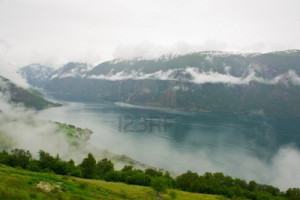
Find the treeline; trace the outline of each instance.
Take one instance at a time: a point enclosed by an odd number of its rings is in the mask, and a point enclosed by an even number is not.
[[[284,199],[300,199],[300,189],[297,188],[289,189],[285,192],[281,192],[278,188],[268,185],[259,184],[254,181],[247,182],[243,180],[237,178],[233,178],[229,176],[226,176],[222,173],[210,173],[208,172],[203,175],[199,175],[190,171],[189,171],[175,178],[176,188],[185,191],[202,193],[211,194],[216,194],[223,195],[229,198],[241,197],[242,198],[256,200],[264,200],[273,199],[277,200]]]
[[[90,153],[82,161],[79,165],[76,165],[73,160],[67,161],[62,160],[59,155],[53,156],[48,153],[40,150],[38,159],[34,159],[29,151],[26,151],[22,149],[15,149],[10,152],[3,150],[0,154],[0,164],[4,164],[13,167],[21,167],[21,168],[36,172],[50,172],[61,175],[66,175],[90,179],[100,179],[112,182],[122,182],[135,185],[150,186],[158,192],[164,192],[166,188],[174,188],[185,191],[221,195],[230,198],[250,199],[257,200],[285,199],[296,200],[300,199],[300,188],[295,188],[289,189],[285,192],[281,192],[278,188],[272,186],[259,184],[254,181],[246,182],[245,180],[237,179],[227,176],[222,173],[206,173],[202,175],[189,171],[175,178],[172,178],[169,173],[150,168],[145,170],[141,170],[135,169],[131,166],[126,166],[121,170],[115,170],[114,165],[110,160],[104,159],[97,162],[93,155]]]

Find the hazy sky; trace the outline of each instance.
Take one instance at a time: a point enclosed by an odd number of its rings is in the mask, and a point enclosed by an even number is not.
[[[12,68],[34,62],[40,62],[52,64],[60,64],[70,61],[83,61],[95,63],[116,57],[153,56],[169,52],[182,53],[203,50],[252,51],[266,52],[267,51],[300,48],[300,0],[294,0],[150,0],[60,0],[56,1],[50,0],[0,0],[0,66],[2,70],[8,66]]]

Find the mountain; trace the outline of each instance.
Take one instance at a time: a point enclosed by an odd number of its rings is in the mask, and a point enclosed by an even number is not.
[[[54,69],[50,67],[48,67],[44,65],[36,64],[31,64],[33,65],[29,65],[22,68],[19,73],[21,74],[21,76],[26,78],[27,82],[31,85],[33,85],[41,88],[46,86],[46,85],[49,81],[51,77],[51,75],[54,71]]]
[[[30,89],[25,89],[16,85],[9,80],[1,76],[0,77],[0,93],[6,94],[8,95],[11,102],[24,104],[24,106],[35,109],[39,110],[42,109],[55,106],[60,106],[60,104],[54,103],[47,100],[43,98],[43,96],[38,92],[34,90]]]
[[[279,52],[247,54],[236,54],[224,52],[210,51],[200,52],[183,55],[169,54],[153,59],[138,58],[129,60],[120,59],[104,62],[89,70],[86,64],[78,63],[70,63],[52,72],[51,76],[43,88],[54,96],[62,99],[97,101],[103,100],[117,102],[124,102],[129,104],[160,107],[196,112],[211,112],[244,113],[248,114],[255,113],[265,114],[269,116],[284,117],[293,117],[300,118],[300,107],[299,103],[300,97],[300,50],[289,50]],[[32,77],[29,73],[26,77]]]
[[[44,65],[36,64],[32,64],[21,68],[19,72],[21,76],[25,78],[29,84],[35,87],[42,88],[44,88],[51,79],[58,78],[74,77],[78,77],[78,75],[83,73],[87,71],[88,67],[88,65],[83,63],[68,63],[68,64],[56,70],[53,68]]]

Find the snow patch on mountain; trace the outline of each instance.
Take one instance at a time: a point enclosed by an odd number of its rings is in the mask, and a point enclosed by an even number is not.
[[[61,78],[74,77],[81,77],[81,78],[85,76],[89,68],[89,66],[85,63],[68,63],[54,72],[53,73],[51,77],[51,80],[56,78],[63,79]]]

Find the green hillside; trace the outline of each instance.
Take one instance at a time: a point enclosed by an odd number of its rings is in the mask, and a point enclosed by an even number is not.
[[[189,171],[174,178],[167,172],[165,172],[151,168],[144,170],[135,169],[131,166],[124,166],[122,170],[114,170],[114,164],[110,160],[104,159],[97,161],[91,152],[83,159],[81,163],[76,165],[73,160],[65,161],[61,159],[59,155],[53,156],[46,152],[39,150],[39,160],[33,158],[30,152],[22,149],[13,149],[10,153],[4,150],[0,154],[0,163],[15,168],[11,168],[0,165],[0,178],[1,182],[0,189],[0,199],[9,199],[17,195],[24,195],[18,199],[26,199],[28,195],[30,198],[77,199],[153,199],[189,199],[220,199],[229,198],[234,199],[273,200],[296,200],[300,199],[300,188],[291,188],[284,192],[274,186],[259,184],[254,181],[247,182],[243,180],[225,175],[219,172],[215,173],[208,172],[202,175]],[[17,193],[13,190],[24,191]],[[24,171],[20,168],[28,170]],[[210,196],[202,196],[206,194]]]
[[[2,165],[0,165],[0,199],[56,199],[70,199],[74,200],[79,199],[106,199],[110,200],[125,199],[157,199],[155,192],[149,187],[138,186],[121,183],[114,183],[97,180],[92,180],[56,175],[48,173],[42,173],[30,172],[25,170],[13,168]],[[169,195],[170,191],[175,191],[177,195],[176,199],[185,200],[211,200],[224,199],[223,197],[212,195],[207,195],[194,193],[190,193],[172,189],[166,193],[160,195],[161,199],[172,199]]]
[[[7,93],[10,97],[10,101],[16,103],[21,103],[25,106],[29,108],[31,108],[39,110],[55,106],[61,106],[61,104],[54,103],[47,100],[38,92],[34,90],[30,89],[25,89],[16,85],[9,80],[1,76],[0,77],[0,92],[5,93]]]

